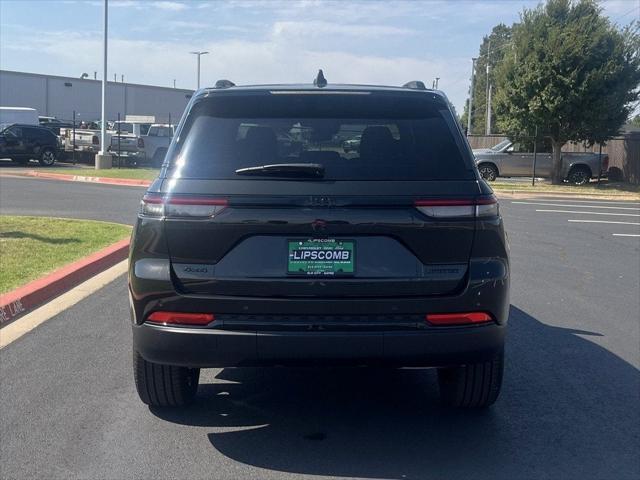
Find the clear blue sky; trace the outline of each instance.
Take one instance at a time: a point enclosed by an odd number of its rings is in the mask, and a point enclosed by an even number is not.
[[[128,82],[172,86],[174,78],[178,87],[195,88],[195,57],[187,53],[192,50],[207,50],[212,52],[202,60],[202,84],[211,84],[220,78],[228,78],[239,84],[274,82],[279,83],[310,82],[321,67],[330,82],[401,84],[409,80],[421,79],[430,85],[434,77],[440,77],[440,84],[460,113],[466,99],[472,56],[476,55],[482,38],[498,23],[512,24],[524,7],[534,7],[539,2],[526,0],[374,1],[325,1],[321,0],[283,1],[234,0],[198,1],[110,0],[110,32],[109,77],[123,74]],[[0,0],[0,65],[2,69],[75,76],[96,71],[101,72],[102,0]],[[609,0],[601,2],[604,12],[620,25],[626,24],[640,16],[640,0]]]

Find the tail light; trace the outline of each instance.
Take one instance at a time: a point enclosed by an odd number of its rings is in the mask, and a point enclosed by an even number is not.
[[[147,321],[164,325],[184,325],[205,326],[213,322],[215,318],[213,314],[201,313],[168,312],[163,311],[152,312],[147,318]]]
[[[430,217],[466,217],[470,218],[477,217],[493,217],[499,215],[499,209],[497,200],[494,195],[487,195],[473,198],[429,199],[417,200],[413,203],[417,209],[424,214]]]
[[[228,201],[225,199],[205,197],[165,197],[155,194],[148,194],[143,197],[140,206],[140,214],[146,216],[154,217],[189,218],[211,218],[220,213],[228,205]]]
[[[601,168],[603,173],[608,171],[609,165],[609,157],[608,155],[604,155],[602,159],[602,166]]]
[[[430,324],[438,326],[444,326],[463,325],[487,323],[492,322],[493,318],[489,314],[482,312],[470,312],[468,313],[449,313],[427,314],[425,320]]]
[[[139,137],[137,140],[137,147],[141,149],[143,149],[145,146],[143,138]]]
[[[93,136],[92,137],[92,144],[95,145],[99,145],[99,137],[95,135]]]

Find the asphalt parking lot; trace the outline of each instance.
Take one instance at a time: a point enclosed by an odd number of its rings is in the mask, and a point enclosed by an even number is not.
[[[640,203],[558,198],[528,200],[504,199],[500,202],[512,249],[512,298],[505,381],[501,398],[489,412],[468,412],[445,409],[438,404],[434,371],[414,370],[354,369],[213,369],[204,372],[196,404],[184,410],[149,409],[138,400],[132,381],[126,280],[123,276],[0,351],[0,478],[261,478],[342,477],[411,479],[416,478],[522,478],[639,479],[640,413],[637,400],[640,389]],[[132,223],[144,189],[30,179],[0,179],[1,213],[69,216]]]

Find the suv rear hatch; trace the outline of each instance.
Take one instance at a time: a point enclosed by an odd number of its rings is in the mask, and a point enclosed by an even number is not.
[[[164,226],[172,267],[172,276],[177,292],[192,294],[267,297],[382,297],[448,295],[464,288],[475,227],[475,216],[481,204],[493,202],[480,194],[469,151],[446,101],[439,94],[409,91],[289,91],[217,92],[194,101],[168,154],[170,160],[161,189],[146,196],[145,209],[164,216]],[[344,141],[358,137],[349,146],[345,152]]]

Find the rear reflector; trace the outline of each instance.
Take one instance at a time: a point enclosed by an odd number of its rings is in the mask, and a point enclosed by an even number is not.
[[[424,214],[431,217],[467,217],[471,218],[476,217],[489,217],[498,215],[498,206],[497,199],[492,195],[487,195],[474,198],[459,198],[425,199],[417,200],[413,203],[417,209]]]
[[[463,325],[485,323],[494,321],[489,314],[482,312],[471,312],[469,313],[451,313],[427,314],[425,318],[427,322],[433,325]]]
[[[205,197],[166,197],[156,194],[148,194],[143,197],[140,206],[140,214],[147,216],[162,217],[178,217],[211,218],[219,213],[228,205],[228,201],[224,199]]]
[[[147,321],[167,325],[201,325],[199,326],[207,325],[215,320],[214,314],[196,313],[170,312],[158,311],[148,316]]]

